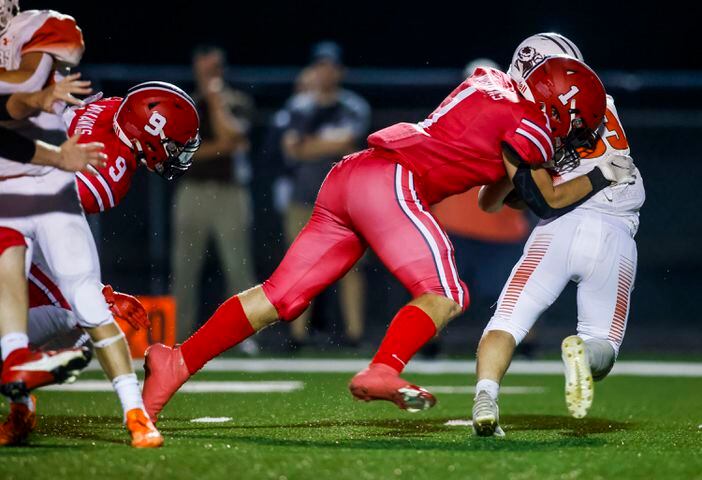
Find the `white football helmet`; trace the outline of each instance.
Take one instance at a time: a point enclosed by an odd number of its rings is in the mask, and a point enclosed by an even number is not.
[[[19,0],[0,0],[0,34],[4,34],[11,21],[19,12]]]
[[[542,33],[531,36],[521,42],[514,53],[509,67],[507,72],[518,84],[522,84],[525,78],[532,69],[543,61],[546,57],[554,55],[565,55],[583,62],[585,61],[578,47],[570,40],[560,34],[559,33]]]

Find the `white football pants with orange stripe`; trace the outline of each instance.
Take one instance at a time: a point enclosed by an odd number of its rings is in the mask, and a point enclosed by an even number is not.
[[[559,296],[570,280],[577,284],[577,305],[578,311],[577,334],[585,340],[593,338],[609,341],[617,355],[625,333],[637,264],[637,248],[633,236],[636,232],[624,218],[579,208],[557,219],[539,224],[532,233],[525,246],[523,255],[515,266],[500,296],[495,313],[483,332],[498,330],[509,332],[518,344],[522,341],[539,317]]]

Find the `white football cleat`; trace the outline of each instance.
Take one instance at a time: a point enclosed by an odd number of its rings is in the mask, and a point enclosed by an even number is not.
[[[488,437],[489,436],[504,437],[505,433],[499,425],[499,408],[496,401],[485,391],[479,391],[475,398],[472,413],[472,425],[474,433],[478,436]]]
[[[594,395],[594,388],[590,365],[587,353],[583,339],[575,335],[564,338],[561,348],[563,361],[565,370],[565,396],[567,407],[571,415],[575,418],[582,418],[586,416],[592,404]]]

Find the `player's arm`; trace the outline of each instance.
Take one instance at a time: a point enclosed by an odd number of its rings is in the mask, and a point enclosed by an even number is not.
[[[0,129],[3,135],[12,134],[15,142],[11,144],[5,141],[8,137],[0,137],[0,144],[4,150],[15,149],[11,154],[16,156],[6,155],[0,150],[0,156],[25,163],[54,167],[65,171],[74,172],[84,170],[89,165],[99,169],[105,166],[107,157],[103,152],[104,145],[98,142],[84,143],[77,143],[81,135],[75,135],[67,140],[60,146],[55,146],[39,140],[35,141],[29,140],[29,144],[19,139],[24,137],[10,130]]]
[[[555,186],[551,177],[544,168],[533,168],[523,161],[512,149],[505,145],[503,149],[503,161],[508,177],[511,181],[517,193],[537,216],[544,219],[562,215],[572,210],[604,188],[611,185],[613,180],[606,178],[601,168],[595,167],[590,173]]]
[[[92,93],[90,86],[90,81],[80,80],[81,73],[75,73],[37,92],[23,92],[0,96],[0,120],[20,120],[31,116],[41,111],[55,113],[54,108],[57,103],[62,102],[69,105],[82,106],[84,102],[73,95],[86,95]]]
[[[482,186],[478,195],[478,204],[480,209],[488,213],[494,213],[499,211],[504,204],[506,197],[514,190],[514,186],[509,178],[505,176],[499,181],[489,185]]]
[[[21,84],[26,82],[32,78],[40,67],[42,63],[42,60],[45,55],[49,58],[50,63],[53,64],[53,61],[50,61],[50,56],[41,52],[31,52],[23,55],[18,69],[9,71],[0,69],[0,82],[3,82],[15,84]]]

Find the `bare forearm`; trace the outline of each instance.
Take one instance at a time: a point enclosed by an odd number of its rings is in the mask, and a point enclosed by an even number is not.
[[[503,179],[493,184],[482,186],[478,195],[478,205],[484,212],[493,213],[499,211],[503,206],[505,198],[513,189],[513,185],[508,177],[504,177]]]
[[[34,92],[30,93],[15,93],[10,96],[6,103],[7,111],[12,118],[18,120],[32,116],[41,110],[41,92]]]
[[[245,141],[245,127],[240,120],[235,117],[229,109],[226,102],[220,93],[210,93],[207,97],[207,104],[209,113],[209,117],[215,136],[219,138],[226,138],[238,142]]]
[[[52,145],[42,141],[35,141],[35,153],[30,163],[38,165],[53,166],[59,165],[61,160],[61,152],[60,147]]]
[[[566,207],[578,202],[588,195],[592,192],[592,184],[587,176],[582,176],[563,183],[556,186],[553,185],[553,180],[546,170],[540,169],[531,171],[533,178],[545,200],[551,208],[557,209]]]

